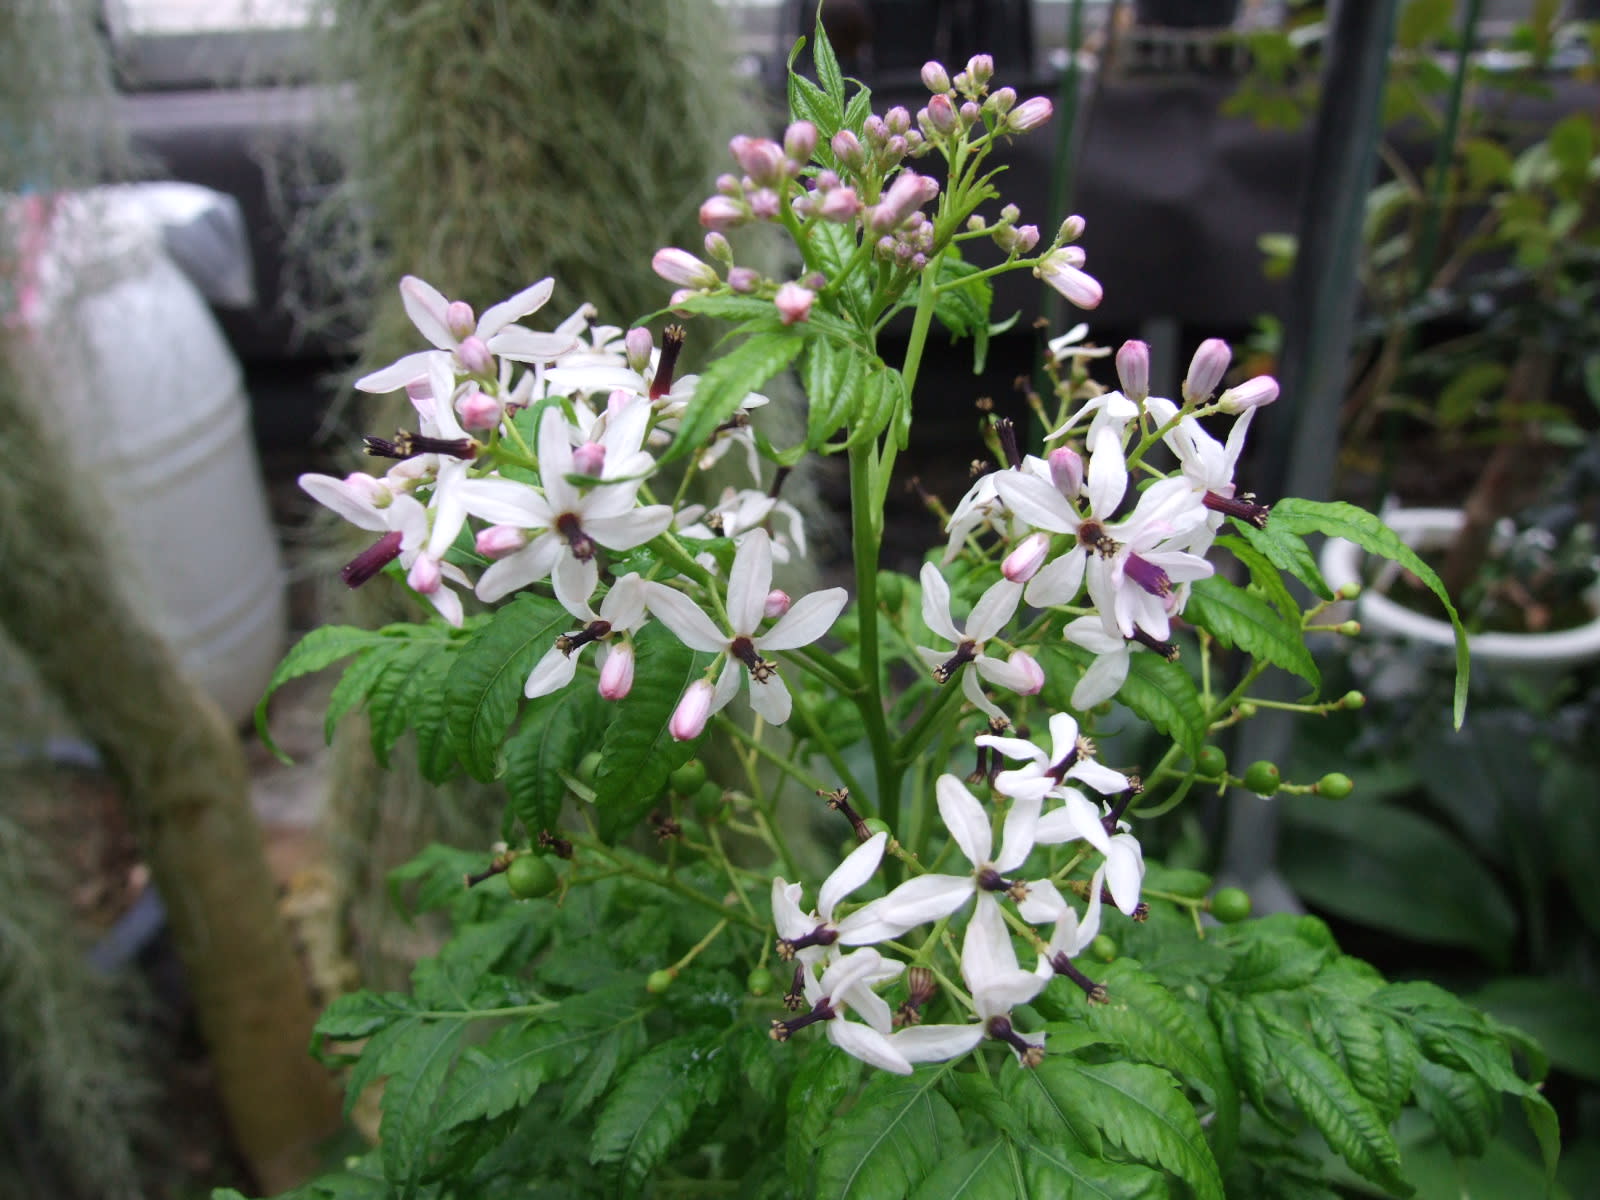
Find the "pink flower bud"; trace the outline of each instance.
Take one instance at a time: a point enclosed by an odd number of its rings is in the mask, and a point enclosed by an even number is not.
[[[984,107],[1002,116],[1010,112],[1016,105],[1018,97],[1014,88],[1004,87],[995,91],[985,102]]]
[[[668,300],[668,308],[681,313],[684,305],[698,294],[698,289],[681,288],[673,291]]]
[[[495,360],[486,343],[475,335],[464,338],[457,347],[456,354],[462,365],[473,375],[490,376],[495,375]]]
[[[740,294],[750,294],[759,286],[761,278],[760,273],[752,268],[744,267],[733,267],[728,271],[727,282],[731,290]]]
[[[708,198],[699,208],[699,221],[704,228],[720,232],[736,227],[748,220],[748,213],[743,205],[731,197],[719,195]]]
[[[1074,242],[1082,236],[1086,226],[1085,220],[1081,215],[1073,214],[1064,219],[1058,231],[1057,240],[1064,243]]]
[[[725,265],[732,262],[733,254],[731,245],[723,233],[713,230],[705,235],[703,242],[704,249],[708,257]]]
[[[1017,651],[1011,655],[1007,661],[1009,666],[1022,670],[1027,675],[1024,685],[1015,689],[1019,695],[1035,695],[1041,690],[1045,682],[1045,675],[1040,665],[1032,656],[1023,651]]]
[[[781,590],[775,589],[769,592],[763,607],[764,616],[768,619],[776,619],[783,616],[789,609],[792,603],[789,595]]]
[[[1052,480],[1057,489],[1068,499],[1075,499],[1080,493],[1083,485],[1085,473],[1083,461],[1080,455],[1070,447],[1061,447],[1051,452],[1047,458]]]
[[[1223,392],[1218,399],[1218,407],[1225,413],[1237,414],[1273,403],[1279,397],[1279,385],[1272,376],[1257,376]]]
[[[870,222],[874,232],[887,233],[899,225],[913,212],[937,196],[939,189],[938,181],[908,170],[900,171],[884,194],[881,202],[870,210]]]
[[[1139,340],[1129,340],[1118,350],[1115,360],[1118,376],[1124,395],[1136,402],[1142,402],[1149,394],[1149,378],[1150,354],[1148,344]]]
[[[687,251],[677,248],[669,247],[658,250],[652,258],[652,268],[662,279],[680,288],[695,290],[715,288],[720,279],[715,270],[700,259]]]
[[[1022,254],[1026,254],[1032,251],[1037,245],[1040,239],[1040,233],[1036,225],[1029,224],[1016,227],[1017,251]]]
[[[1006,579],[1016,583],[1023,583],[1031,580],[1043,565],[1048,554],[1050,540],[1047,534],[1036,532],[1027,537],[1007,555],[1002,564],[1002,573]]]
[[[927,116],[927,123],[924,129],[930,128],[941,134],[947,135],[955,130],[958,124],[956,110],[948,96],[937,94],[930,99],[929,105],[923,111]],[[924,125],[920,119],[923,114],[919,113],[919,126]]]
[[[823,219],[840,224],[852,222],[862,206],[856,191],[852,188],[844,187],[836,187],[828,192],[820,205],[819,212]]]
[[[601,666],[598,687],[599,694],[608,701],[620,700],[628,695],[633,684],[635,658],[632,643],[624,640],[610,646],[604,662]]]
[[[827,282],[826,276],[822,272],[813,270],[807,273],[800,278],[798,282],[804,287],[814,291],[818,291],[825,287]]]
[[[749,194],[749,202],[752,215],[759,220],[773,220],[777,218],[782,207],[778,193],[770,188],[761,188]]]
[[[883,123],[890,136],[907,134],[911,127],[911,116],[909,111],[906,107],[897,105],[887,110],[883,117]]]
[[[906,136],[895,134],[890,137],[885,144],[883,152],[886,162],[891,164],[904,158],[909,149],[909,143]]]
[[[791,123],[787,128],[784,135],[784,152],[793,163],[803,165],[811,159],[817,144],[818,132],[814,124],[804,120]]]
[[[458,341],[476,332],[476,318],[472,308],[467,302],[457,300],[449,303],[446,310],[445,323],[448,330]]]
[[[966,73],[970,80],[978,87],[985,86],[993,76],[994,68],[994,62],[992,56],[987,54],[978,54],[969,58],[966,68]]]
[[[575,448],[573,452],[573,466],[577,473],[597,478],[602,475],[606,451],[604,445],[594,442],[587,442]]]
[[[426,554],[421,554],[414,562],[407,575],[407,581],[412,590],[421,595],[431,595],[437,592],[442,584],[442,574],[438,562]]]
[[[1098,306],[1103,296],[1103,290],[1099,282],[1072,264],[1072,256],[1067,253],[1072,247],[1050,253],[1034,270],[1035,277],[1040,278],[1070,302],[1083,309],[1091,309]]]
[[[475,537],[475,547],[478,553],[492,559],[497,559],[521,549],[528,543],[528,536],[526,532],[516,527],[505,525],[494,525],[481,530]]]
[[[981,118],[982,112],[981,106],[977,102],[969,100],[962,104],[959,110],[960,121],[965,127],[970,128],[977,124]]]
[[[839,187],[842,182],[836,173],[830,170],[822,170],[814,177],[814,185],[819,191],[826,192]]]
[[[1024,133],[1040,127],[1049,121],[1053,114],[1053,103],[1046,97],[1032,97],[1011,110],[1006,117],[1006,125],[1009,130],[1016,133]]]
[[[787,325],[807,321],[814,298],[814,292],[794,282],[786,282],[778,290],[774,301],[783,323]]]
[[[710,680],[700,679],[690,684],[683,694],[669,721],[669,733],[677,741],[693,740],[703,732],[710,715],[714,689]]]
[[[499,399],[474,386],[469,386],[455,403],[463,428],[484,430],[494,428],[499,422],[503,408]]]
[[[846,166],[853,169],[858,169],[865,163],[865,154],[860,142],[856,135],[851,130],[841,130],[831,138],[830,147],[834,155]]]
[[[1203,341],[1195,351],[1183,387],[1185,400],[1200,402],[1210,397],[1221,381],[1231,361],[1231,352],[1226,342],[1216,338],[1210,338]]]
[[[641,373],[650,363],[653,347],[653,336],[650,330],[644,327],[634,327],[627,332],[624,341],[625,355],[630,368]]]
[[[951,87],[951,81],[947,70],[942,64],[936,61],[928,61],[922,66],[920,75],[923,85],[932,93],[940,94],[948,92]]]
[[[717,176],[715,183],[715,189],[719,194],[736,197],[742,195],[744,188],[738,177],[728,173],[724,173]]]
[[[734,156],[745,173],[759,186],[769,186],[781,181],[785,175],[783,148],[773,141],[765,138],[735,138],[731,146]]]

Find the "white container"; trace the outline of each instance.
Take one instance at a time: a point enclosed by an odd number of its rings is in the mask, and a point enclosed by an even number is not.
[[[1417,644],[1449,650],[1455,645],[1452,627],[1445,621],[1426,616],[1396,603],[1384,594],[1401,569],[1388,562],[1371,582],[1362,579],[1365,550],[1344,539],[1328,538],[1320,555],[1320,568],[1330,587],[1336,590],[1349,582],[1364,585],[1356,604],[1356,614],[1366,632],[1400,637]],[[1593,589],[1585,596],[1594,619],[1576,628],[1548,633],[1478,633],[1469,635],[1469,648],[1474,663],[1552,670],[1569,667],[1600,658],[1600,597]],[[1447,547],[1465,519],[1463,511],[1449,508],[1390,509],[1382,517],[1407,545],[1419,551]]]
[[[30,336],[30,376],[70,443],[73,467],[98,486],[112,518],[118,570],[136,607],[170,642],[186,669],[236,723],[247,719],[283,651],[287,626],[283,571],[248,422],[249,407],[240,369],[200,294],[163,252],[160,230],[141,205],[120,189],[106,189],[33,204],[34,243],[40,248],[19,307]]]

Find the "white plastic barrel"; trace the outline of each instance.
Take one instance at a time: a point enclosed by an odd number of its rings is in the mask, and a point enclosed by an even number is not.
[[[37,252],[21,308],[31,347],[31,374],[71,443],[72,466],[100,488],[111,519],[119,571],[137,608],[172,645],[185,667],[235,722],[247,719],[283,651],[287,625],[284,576],[248,422],[249,407],[239,366],[203,299],[163,251],[159,228],[139,203],[117,188],[46,200],[35,216]]]

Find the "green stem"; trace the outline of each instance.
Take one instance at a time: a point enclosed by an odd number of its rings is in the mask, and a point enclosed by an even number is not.
[[[661,888],[716,912],[721,916],[737,921],[759,931],[765,931],[765,925],[740,912],[730,911],[722,900],[705,894],[681,882],[667,873],[655,871],[621,857],[592,837],[573,837],[573,841],[587,850],[607,860],[629,875],[641,881]]]
[[[827,790],[822,781],[798,766],[788,758],[780,755],[725,715],[717,714],[711,719],[722,732],[730,734],[742,743],[810,790]]]

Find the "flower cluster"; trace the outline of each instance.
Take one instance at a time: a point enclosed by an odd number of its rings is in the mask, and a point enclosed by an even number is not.
[[[1116,352],[1117,390],[1090,382],[1087,365],[1102,353],[1079,327],[1051,343],[1052,371],[1070,365],[1059,414],[1041,424],[1042,455],[1024,454],[1010,421],[993,423],[997,459],[946,516],[944,551],[920,567],[920,627],[899,627],[907,661],[928,672],[924,720],[973,725],[977,769],[967,781],[944,772],[932,783],[946,849],[967,860],[960,874],[931,869],[832,795],[854,821],[862,842],[820,886],[814,911],[802,907],[803,884],[775,877],[770,895],[779,957],[797,963],[790,1000],[808,1012],[772,1026],[780,1041],[815,1022],[845,1051],[892,1072],[965,1052],[987,1037],[1007,1042],[1025,1065],[1039,1061],[1043,1035],[1016,1029],[1011,1015],[1059,973],[1098,1000],[1104,993],[1072,963],[1099,932],[1103,900],[1130,918],[1142,915],[1143,854],[1128,821],[1140,779],[1101,762],[1079,726],[1083,713],[1119,693],[1141,649],[1175,659],[1174,628],[1196,583],[1214,573],[1207,556],[1225,516],[1261,526],[1267,513],[1233,479],[1254,412],[1277,397],[1277,384],[1263,376],[1220,391],[1231,357],[1220,340],[1201,344],[1176,399],[1150,394],[1149,349],[1133,340]],[[710,662],[683,691],[665,732],[692,742],[743,689],[762,722],[783,726],[800,703],[780,672],[815,665],[793,654],[827,636],[849,601],[838,586],[795,598],[773,587],[773,565],[806,554],[801,515],[762,482],[762,458],[792,463],[755,434],[749,416],[767,401],[756,391],[719,398],[709,420],[697,377],[676,371],[685,331],[601,326],[586,305],[547,333],[524,326],[553,293],[548,279],[479,314],[410,276],[400,283],[406,311],[431,345],[361,379],[368,392],[407,391],[417,428],[366,441],[370,452],[395,461],[384,476],[302,476],[305,491],[378,539],[343,571],[352,587],[397,562],[408,584],[454,626],[464,622],[463,590],[488,605],[530,588],[550,593],[576,625],[546,647],[524,684],[530,698],[575,686],[585,647],[595,644],[599,695],[620,701],[635,683],[634,637],[651,620]],[[997,271],[1028,268],[1075,303],[1092,308],[1101,286],[1083,271],[1082,218],[1070,217],[1038,256],[1039,231],[1008,205],[992,223],[974,211],[987,183],[974,166],[993,141],[1033,130],[1049,116],[1049,102],[989,87],[994,64],[978,55],[953,77],[937,62],[923,68],[931,98],[915,116],[898,107],[822,141],[812,121],[791,122],[780,141],[739,136],[730,147],[741,173],[725,175],[700,210],[706,256],[664,247],[654,269],[676,287],[670,304],[691,314],[710,301],[765,304],[752,327],[799,355],[840,354],[814,326],[854,266],[875,276],[885,320],[899,294],[921,286],[927,312],[941,263],[956,241],[987,237],[1005,256]],[[736,262],[726,231],[763,221],[821,239],[844,230],[842,275],[830,279],[811,259],[798,279],[774,280]],[[713,506],[685,503],[688,480],[666,504],[651,490],[663,446],[689,453],[689,475],[711,466],[737,442],[757,487],[727,489]],[[1088,652],[1067,704],[1047,702],[1046,637]],[[876,436],[866,401],[808,447],[857,452],[856,421]],[[853,692],[864,721],[885,720],[876,648]],[[891,851],[912,875],[855,907],[848,898],[874,881]],[[962,922],[958,990],[938,970],[950,922]],[[919,1024],[942,978],[962,1020]],[[937,153],[953,168],[948,186],[904,163]],[[897,1019],[878,990],[904,975],[913,981]],[[1073,845],[1064,868],[1030,867],[1037,848]],[[851,463],[888,478],[892,451]],[[1020,735],[1023,718],[1047,725],[1047,744]],[[1201,424],[1208,416],[1233,418],[1222,442]],[[1177,465],[1167,474],[1148,460],[1162,443]],[[1019,965],[1014,934],[1034,949],[1033,969]],[[977,272],[964,264],[943,286],[960,287]]]

